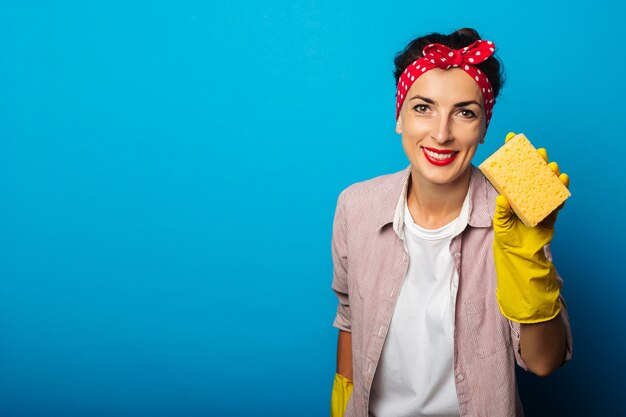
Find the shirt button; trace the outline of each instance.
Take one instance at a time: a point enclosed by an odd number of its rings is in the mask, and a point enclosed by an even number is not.
[[[460,382],[464,380],[464,374],[460,373],[458,373],[456,378],[458,382]]]
[[[456,258],[462,257],[461,256],[460,252],[455,252],[454,255]]]

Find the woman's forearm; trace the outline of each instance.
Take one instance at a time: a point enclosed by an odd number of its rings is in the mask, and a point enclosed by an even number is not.
[[[337,350],[337,367],[336,372],[343,376],[352,381],[353,376],[352,371],[352,338],[351,333],[343,331],[339,331]]]
[[[522,358],[528,367],[530,371],[542,377],[550,374],[562,364],[565,356],[566,342],[566,330],[559,315],[550,321],[533,324],[521,324],[520,335],[520,346]]]

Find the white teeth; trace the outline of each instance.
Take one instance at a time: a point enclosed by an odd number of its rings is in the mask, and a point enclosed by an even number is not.
[[[457,153],[445,153],[447,154],[439,153],[435,152],[425,148],[424,149],[428,155],[434,159],[441,160],[448,159],[454,156]]]

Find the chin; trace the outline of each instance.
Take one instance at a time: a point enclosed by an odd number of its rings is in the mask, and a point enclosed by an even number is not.
[[[469,163],[466,167],[454,165],[443,167],[432,167],[428,161],[420,161],[421,163],[416,166],[413,163],[413,170],[422,178],[431,183],[439,185],[445,185],[453,183],[457,181],[465,175],[463,174],[469,171]]]

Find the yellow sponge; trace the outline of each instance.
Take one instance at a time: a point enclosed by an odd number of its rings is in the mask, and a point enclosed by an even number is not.
[[[526,226],[534,227],[566,200],[571,194],[524,135],[519,134],[511,139],[481,164],[479,168],[500,194],[506,198],[517,215]]]

